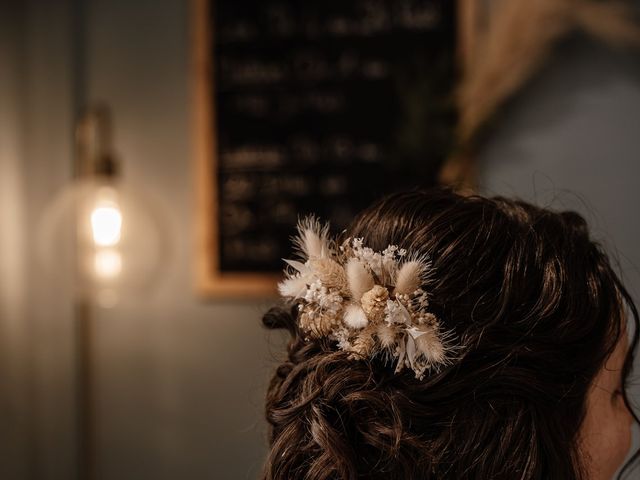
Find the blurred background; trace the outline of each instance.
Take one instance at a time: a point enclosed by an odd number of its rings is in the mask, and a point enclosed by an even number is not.
[[[542,205],[581,211],[612,256],[636,300],[640,291],[640,223],[638,219],[640,164],[640,3],[581,0],[346,1],[341,2],[122,0],[1,0],[0,5],[0,426],[0,476],[4,479],[256,479],[267,447],[262,398],[269,375],[282,351],[282,339],[261,329],[260,316],[274,301],[274,287],[297,215],[313,211],[331,220],[337,230],[376,196],[398,188],[448,183],[463,191],[519,196]],[[631,392],[635,403],[640,402],[637,378]]]

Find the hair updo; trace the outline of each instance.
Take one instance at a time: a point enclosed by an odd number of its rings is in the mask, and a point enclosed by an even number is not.
[[[429,287],[430,305],[446,329],[453,330],[466,352],[457,362],[418,381],[409,369],[397,374],[380,359],[352,360],[329,339],[306,340],[297,325],[297,306],[271,308],[262,318],[266,328],[289,330],[288,359],[278,366],[268,388],[266,410],[271,446],[262,475],[263,479],[345,480],[500,479],[582,479],[586,477],[576,438],[585,415],[589,386],[625,331],[625,303],[632,313],[635,326],[623,372],[626,383],[638,339],[638,315],[631,297],[612,268],[602,248],[590,238],[585,220],[577,212],[555,212],[507,198],[463,197],[443,188],[397,193],[384,198],[360,214],[342,237],[362,237],[366,245],[378,251],[391,244],[430,256],[435,272]]]

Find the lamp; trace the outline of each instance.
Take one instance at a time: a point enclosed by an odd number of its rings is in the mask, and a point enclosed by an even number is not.
[[[110,308],[123,298],[140,296],[149,292],[159,277],[162,265],[167,259],[167,237],[162,218],[140,190],[125,182],[121,176],[112,148],[112,131],[109,111],[104,107],[95,107],[85,113],[78,123],[76,131],[76,146],[75,179],[57,195],[45,213],[41,226],[39,251],[47,272],[58,280],[55,285],[70,287],[76,299]]]

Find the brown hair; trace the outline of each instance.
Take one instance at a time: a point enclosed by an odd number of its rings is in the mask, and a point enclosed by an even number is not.
[[[590,384],[624,333],[624,303],[632,311],[635,327],[623,373],[626,382],[638,340],[638,314],[630,296],[612,268],[602,248],[590,238],[585,220],[575,212],[555,212],[507,198],[462,197],[444,188],[397,193],[384,198],[359,215],[342,237],[360,237],[376,251],[391,244],[430,255],[436,272],[429,288],[432,307],[445,327],[454,331],[466,349],[460,361],[420,381],[408,370],[397,375],[382,359],[351,360],[329,340],[305,340],[297,325],[296,305],[275,306],[264,315],[263,324],[270,329],[286,328],[290,333],[287,360],[278,366],[268,388],[266,408],[271,448],[263,470],[262,479],[348,480],[363,479],[583,479],[586,475],[576,439],[585,414],[585,403]]]

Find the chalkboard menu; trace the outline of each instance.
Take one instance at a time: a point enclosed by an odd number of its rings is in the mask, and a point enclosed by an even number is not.
[[[196,131],[210,140],[202,144],[205,168],[198,169],[200,186],[207,190],[200,197],[207,255],[197,261],[205,264],[205,276],[218,278],[214,283],[221,287],[226,276],[231,279],[270,278],[283,269],[282,258],[290,258],[291,238],[298,218],[310,212],[330,221],[335,232],[345,228],[357,212],[382,195],[399,189],[436,184],[437,173],[451,149],[456,115],[452,98],[456,69],[456,2],[449,0],[318,0],[294,1],[272,0],[201,0],[197,22],[207,21],[197,36],[200,54],[198,107],[207,129]],[[239,280],[235,286],[241,291],[248,283]]]

